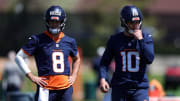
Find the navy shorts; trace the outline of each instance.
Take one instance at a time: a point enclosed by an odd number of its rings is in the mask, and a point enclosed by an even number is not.
[[[51,90],[45,89],[41,87],[38,87],[37,91],[35,95],[35,101],[72,101],[73,88],[71,85],[69,88],[61,90]]]
[[[148,88],[138,89],[124,89],[119,87],[115,87],[113,88],[112,89],[112,101],[149,101],[148,90]]]

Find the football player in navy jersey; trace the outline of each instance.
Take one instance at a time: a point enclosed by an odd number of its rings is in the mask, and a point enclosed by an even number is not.
[[[100,67],[100,87],[102,91],[106,93],[110,88],[111,87],[112,87],[112,91],[111,95],[112,101],[149,101],[148,92],[149,83],[148,80],[146,73],[147,69],[147,65],[152,63],[154,59],[154,46],[153,42],[152,35],[147,33],[142,32],[142,23],[143,19],[141,11],[135,6],[131,5],[127,5],[122,8],[122,9],[120,13],[121,26],[125,28],[126,29],[122,32],[117,33],[111,36],[107,43],[107,45],[105,51],[101,60]],[[115,62],[115,71],[113,74],[112,81],[111,79],[111,84],[108,83],[106,79],[107,75],[107,68],[111,62],[112,60],[113,58]]]
[[[77,76],[80,65],[80,57],[78,52],[76,43],[75,39],[70,37],[66,35],[62,32],[64,28],[66,19],[66,15],[64,10],[59,6],[52,6],[46,11],[45,15],[45,19],[46,23],[47,31],[37,35],[32,35],[29,39],[27,43],[23,46],[22,47],[18,53],[15,60],[18,65],[30,80],[36,84],[37,84],[37,90],[35,96],[35,101],[72,101],[72,96],[73,90],[72,85],[75,81]],[[38,76],[35,76],[28,67],[28,66],[24,60],[29,56],[34,56],[35,58],[36,63],[38,72]],[[72,73],[70,67],[70,65],[68,59],[69,56],[71,56],[73,61],[72,68]]]

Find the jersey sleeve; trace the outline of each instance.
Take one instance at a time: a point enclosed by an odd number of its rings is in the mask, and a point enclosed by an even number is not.
[[[37,47],[37,43],[38,41],[36,36],[34,35],[30,37],[29,36],[28,41],[22,48],[25,54],[29,55],[27,56],[32,56],[34,54]]]
[[[140,50],[139,50],[141,54],[142,59],[143,57],[144,62],[148,63],[146,64],[151,64],[153,62],[154,58],[154,44],[153,40],[152,35],[148,34],[144,34],[144,38],[141,40],[139,40],[139,45],[136,46],[138,46]]]
[[[77,45],[75,40],[73,38],[72,44],[72,48],[70,54],[71,57],[75,57],[77,54],[78,50],[77,49]]]
[[[107,74],[109,68],[108,68],[112,60],[113,56],[113,50],[112,52],[113,47],[111,46],[113,46],[112,41],[112,37],[108,40],[105,51],[101,59],[100,63],[99,74],[100,78],[107,78],[108,77]]]

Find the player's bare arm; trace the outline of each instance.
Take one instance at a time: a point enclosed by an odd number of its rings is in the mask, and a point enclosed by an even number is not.
[[[32,74],[32,72],[28,73],[25,75],[33,82],[37,84],[42,87],[46,86],[48,84],[43,80],[46,80],[46,78],[39,77]]]
[[[80,66],[80,57],[78,52],[77,56],[76,56],[72,58],[73,61],[72,68],[73,66],[72,70],[72,74],[69,78],[69,82],[72,84],[70,85],[74,84],[75,81],[78,74],[78,73]]]

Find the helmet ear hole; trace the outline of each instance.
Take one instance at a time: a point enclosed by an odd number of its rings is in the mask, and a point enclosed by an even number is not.
[[[60,29],[61,31],[64,30],[65,26],[65,23],[61,23],[60,25]]]
[[[126,27],[126,24],[124,23],[126,23],[124,19],[121,17],[120,16],[121,25],[122,27]]]

